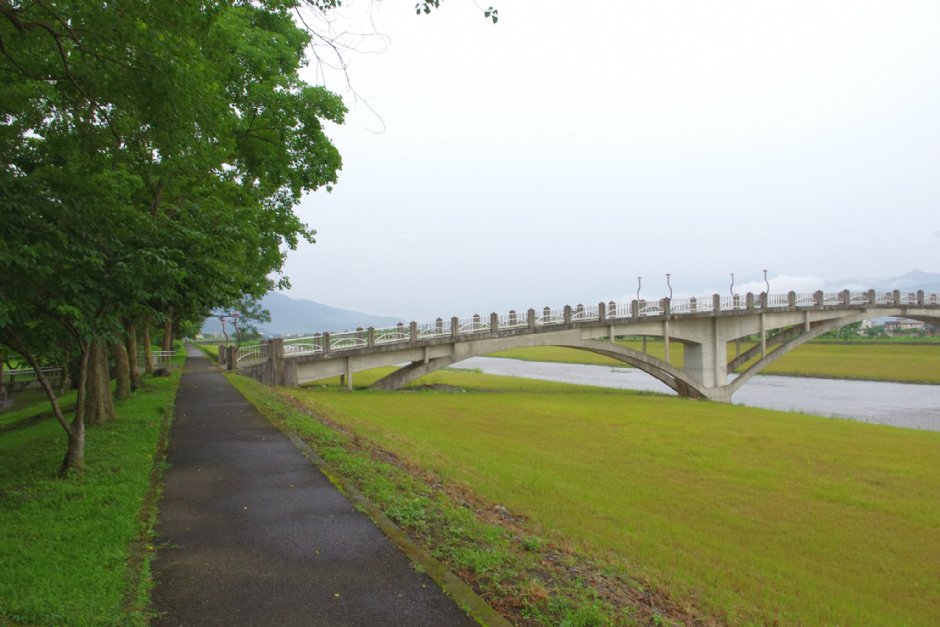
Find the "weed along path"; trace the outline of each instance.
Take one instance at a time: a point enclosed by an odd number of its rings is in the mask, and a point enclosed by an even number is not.
[[[290,441],[266,421],[200,353],[190,351],[179,391],[167,458],[169,465],[157,525],[158,553],[153,565],[154,576],[153,607],[157,614],[154,625],[248,624],[309,625],[465,625],[474,624],[428,576],[418,572],[412,564],[366,516],[358,511]]]

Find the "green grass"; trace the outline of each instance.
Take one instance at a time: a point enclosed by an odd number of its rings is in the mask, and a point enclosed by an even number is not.
[[[940,345],[837,343],[806,343],[789,352],[760,372],[767,374],[940,384]],[[547,361],[567,363],[626,366],[623,362],[582,350],[560,347],[530,347],[497,352],[490,356],[535,361]],[[670,346],[670,363],[681,368],[683,364],[681,343],[673,342]],[[650,355],[664,359],[664,343],[660,341],[649,341],[646,346]],[[642,341],[626,340],[617,342],[634,350],[642,350]],[[728,361],[736,355],[734,343],[728,345]],[[741,342],[741,353],[753,346],[753,342]]]
[[[132,399],[117,403],[118,420],[86,431],[86,471],[63,480],[55,476],[65,451],[66,436],[60,425],[52,418],[0,433],[0,563],[0,623],[95,625],[146,624],[149,560],[132,555],[129,546],[148,533],[153,520],[141,519],[141,507],[150,487],[150,477],[161,433],[171,413],[179,375],[145,380],[147,389],[138,390]],[[49,404],[43,400],[33,411],[47,411]]]
[[[433,381],[469,390],[461,393],[439,391],[344,393],[328,387],[289,392],[321,414],[443,481],[527,516],[552,542],[572,546],[624,576],[641,580],[682,607],[693,607],[715,620],[734,623],[909,625],[940,623],[940,434],[704,402],[553,385],[549,390],[527,382],[469,373],[440,372]]]

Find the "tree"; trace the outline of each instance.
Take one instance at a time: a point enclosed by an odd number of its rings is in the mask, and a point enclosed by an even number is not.
[[[294,25],[291,14],[297,2],[179,2],[168,12],[164,4],[123,0],[104,2],[57,0],[19,5],[0,0],[0,105],[6,116],[0,124],[0,190],[4,219],[0,227],[0,340],[38,369],[44,356],[71,351],[78,355],[80,399],[72,422],[63,419],[50,386],[43,384],[70,441],[62,471],[82,466],[85,410],[86,380],[100,387],[101,378],[88,372],[103,367],[95,347],[125,342],[129,320],[161,317],[169,323],[190,317],[248,294],[260,296],[278,281],[268,277],[282,268],[286,250],[314,236],[292,211],[303,192],[334,183],[341,159],[323,131],[321,120],[343,121],[342,100],[322,88],[304,84],[298,76],[310,35]]]
[[[245,334],[257,332],[256,323],[271,322],[270,312],[262,307],[258,299],[250,296],[244,296],[235,306],[213,314],[220,320],[225,338],[228,343],[228,336],[225,332],[225,324],[227,320],[232,323],[236,336],[236,346],[240,348]]]

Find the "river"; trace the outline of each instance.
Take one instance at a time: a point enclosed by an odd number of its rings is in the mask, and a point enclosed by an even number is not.
[[[733,400],[735,404],[854,420],[907,428],[940,431],[940,386],[796,377],[757,375],[736,392]],[[475,357],[451,366],[455,368],[476,369],[489,374],[504,375],[568,383],[676,394],[671,389],[652,377],[636,369],[619,367],[524,361],[504,358]]]

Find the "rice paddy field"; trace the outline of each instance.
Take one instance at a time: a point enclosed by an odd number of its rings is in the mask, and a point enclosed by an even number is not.
[[[791,351],[763,370],[760,374],[776,374],[780,375],[940,384],[940,344],[841,344],[820,342],[805,344]],[[610,358],[580,350],[561,347],[533,347],[503,351],[490,356],[536,361],[613,365],[625,365]],[[682,347],[677,342],[670,345],[670,363],[682,368]],[[647,352],[656,357],[664,359],[664,343],[660,341],[647,341]],[[740,345],[728,344],[728,361],[734,358],[737,349],[743,352],[754,344],[742,341]],[[643,342],[638,340],[620,340],[620,344],[636,350],[643,350]]]
[[[520,515],[556,544],[573,548],[715,622],[744,623],[896,625],[940,625],[940,434],[736,406],[455,371],[441,371],[424,377],[412,391],[347,393],[327,384],[285,391],[327,418],[448,484],[456,485]],[[364,386],[384,372],[358,373],[356,383]]]

